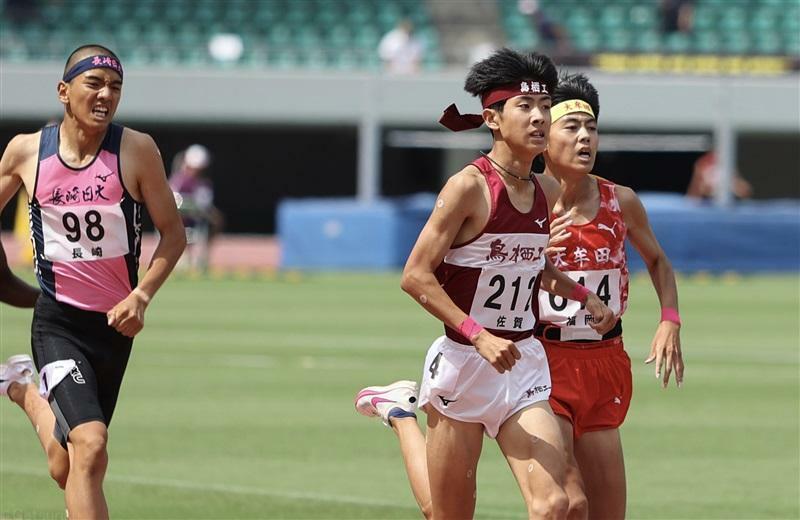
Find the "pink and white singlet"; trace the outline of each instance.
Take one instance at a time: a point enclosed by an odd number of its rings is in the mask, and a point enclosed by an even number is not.
[[[480,234],[468,243],[452,247],[436,270],[435,275],[446,292],[457,306],[493,334],[516,342],[531,337],[538,314],[536,295],[539,289],[541,272],[545,265],[545,250],[549,237],[548,204],[539,182],[534,177],[535,193],[533,205],[529,213],[522,213],[513,206],[500,176],[485,156],[471,163],[480,170],[488,184],[491,196],[491,208],[488,222]],[[469,340],[451,328],[446,327],[446,336],[459,343],[469,345]]]
[[[141,204],[132,197],[123,184],[120,167],[120,151],[123,127],[111,123],[94,161],[85,167],[75,168],[66,165],[59,155],[59,125],[45,126],[41,132],[35,188],[29,204],[29,212],[37,278],[43,292],[56,300],[83,310],[106,312],[126,297],[137,284],[141,234]]]

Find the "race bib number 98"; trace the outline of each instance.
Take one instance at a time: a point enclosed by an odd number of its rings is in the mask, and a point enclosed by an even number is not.
[[[540,321],[558,324],[562,329],[561,340],[584,339],[601,339],[599,335],[590,327],[591,316],[580,302],[569,300],[542,290],[539,294]],[[610,308],[613,313],[618,315],[621,309],[620,294],[620,269],[611,269],[609,270],[577,271],[563,272],[570,278],[593,292]]]
[[[484,267],[479,278],[470,314],[478,323],[487,328],[512,331],[524,331],[532,329],[534,324],[534,317],[531,308],[531,299],[537,271],[526,273],[522,270],[501,269]]]
[[[125,219],[121,209],[117,204],[107,206],[61,206],[42,208],[42,221],[44,240],[44,255],[47,260],[67,262],[93,260],[123,256],[128,252],[128,246]]]

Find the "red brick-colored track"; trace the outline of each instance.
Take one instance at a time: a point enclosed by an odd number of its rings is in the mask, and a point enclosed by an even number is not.
[[[215,240],[211,247],[209,269],[213,271],[241,271],[245,270],[256,271],[266,271],[275,270],[279,267],[280,250],[277,238],[273,236],[261,235],[222,235]],[[10,265],[15,268],[24,269],[26,262],[23,247],[30,247],[30,242],[20,243],[11,232],[3,232],[2,241]],[[143,237],[142,246],[141,264],[144,269],[149,263],[156,245],[156,237],[152,234],[147,234]]]

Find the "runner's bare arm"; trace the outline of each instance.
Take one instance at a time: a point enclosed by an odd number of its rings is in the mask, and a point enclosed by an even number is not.
[[[147,270],[145,274],[131,294],[108,312],[109,324],[125,335],[132,336],[139,332],[143,326],[144,310],[168,276],[182,253],[186,244],[185,231],[177,210],[172,192],[168,185],[161,156],[155,143],[149,135],[126,129],[122,141],[121,165],[127,179],[132,179],[131,188],[132,195],[143,202],[159,234],[159,241]]]
[[[667,308],[678,310],[678,298],[677,285],[671,264],[656,238],[649,223],[645,209],[634,191],[624,186],[617,186],[616,191],[627,229],[628,237],[645,262],[662,309]],[[676,382],[680,388],[683,381],[684,369],[680,340],[680,324],[666,320],[660,322],[651,345],[651,351],[645,363],[655,362],[655,378],[662,378],[662,366],[663,372],[662,386],[667,387],[672,370],[675,370]]]
[[[180,217],[171,188],[169,187],[161,155],[154,141],[149,135],[137,132],[131,132],[131,142],[130,155],[136,158],[136,179],[141,198],[160,236],[159,242],[146,272],[138,287],[152,298],[171,272],[184,250],[186,243],[185,230]]]
[[[35,158],[38,147],[38,133],[36,134],[21,134],[14,137],[8,144],[0,160],[0,213],[18,191],[25,178],[23,170],[26,165]]]
[[[17,192],[23,182],[22,170],[25,165],[36,153],[36,134],[26,134],[17,136],[10,141],[0,161],[0,212]],[[8,267],[7,260],[2,244],[0,244],[0,301],[18,307],[33,307],[40,292],[37,288],[32,287],[14,275]]]
[[[411,252],[404,268],[401,287],[430,313],[450,327],[456,329],[467,316],[455,304],[442,288],[436,278],[434,272],[451,246],[457,239],[466,222],[474,215],[474,208],[486,203],[479,183],[483,182],[474,171],[466,169],[450,178],[437,197],[437,203]]]
[[[401,287],[430,313],[456,331],[468,315],[457,306],[443,289],[436,278],[434,273],[452,244],[468,241],[480,232],[484,224],[477,221],[488,216],[488,203],[484,190],[485,182],[473,167],[468,167],[449,179],[439,195],[434,209],[409,256],[403,272]],[[501,373],[511,368],[520,355],[513,342],[499,338],[484,330],[471,339],[479,353]]]
[[[0,242],[0,301],[16,307],[30,308],[33,307],[40,293],[38,289],[31,286],[20,279],[12,273],[8,266],[4,249]]]
[[[567,231],[567,227],[573,223],[571,211],[551,220],[550,225],[550,235],[545,254],[549,256],[554,255],[560,252],[566,251],[566,247],[559,245],[566,242],[572,233]]]

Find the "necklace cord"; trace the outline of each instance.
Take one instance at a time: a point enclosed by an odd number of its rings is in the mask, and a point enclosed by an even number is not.
[[[513,173],[501,165],[493,159],[487,154],[481,151],[480,154],[491,162],[495,166],[501,170],[505,173],[519,180],[524,181],[532,181],[534,173],[530,173],[527,177],[521,177]]]

